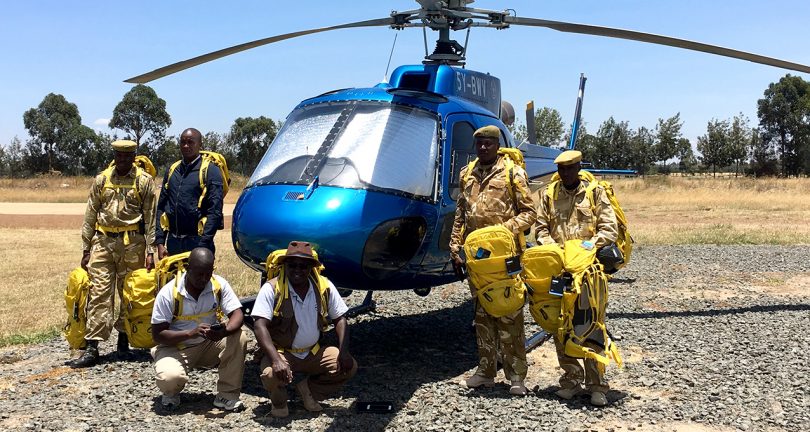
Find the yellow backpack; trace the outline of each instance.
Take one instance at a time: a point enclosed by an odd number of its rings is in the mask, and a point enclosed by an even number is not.
[[[86,321],[86,308],[87,300],[90,284],[88,273],[80,266],[69,273],[66,288],[64,292],[65,305],[67,314],[67,320],[63,329],[63,333],[71,349],[82,349],[85,343]]]
[[[475,230],[468,235],[463,246],[466,257],[466,263],[471,283],[475,290],[478,301],[489,315],[496,317],[500,317],[508,315],[522,308],[525,301],[525,287],[519,273],[510,275],[507,271],[506,259],[519,259],[519,254],[512,232],[500,224]]]
[[[596,260],[594,247],[587,249],[583,247],[581,240],[568,240],[564,246],[565,270],[571,274],[573,281],[571,287],[563,292],[561,307],[561,322],[556,334],[564,345],[565,354],[572,357],[596,360],[603,369],[612,359],[620,368],[624,365],[616,345],[609,337],[605,323],[605,312],[608,299],[607,276],[602,267]],[[604,354],[600,354],[587,345],[602,346]]]
[[[224,156],[218,153],[209,151],[200,151],[201,163],[199,174],[199,183],[202,190],[198,203],[198,208],[201,208],[203,200],[207,193],[207,187],[205,182],[210,164],[214,163],[220,170],[223,182],[223,198],[227,195],[231,180],[226,160]],[[182,163],[182,159],[173,163],[170,167],[164,186],[164,190],[168,190],[169,185],[169,181],[177,167]],[[161,228],[165,231],[169,231],[169,224],[168,217],[164,213],[161,218],[160,222]],[[198,235],[202,235],[205,224],[208,217],[203,217],[198,223]]]
[[[530,312],[535,321],[539,325],[547,332],[551,334],[556,333],[560,325],[561,309],[561,297],[548,293],[553,279],[562,276],[564,268],[563,250],[558,244],[550,244],[531,247],[524,252],[521,258],[523,270],[521,274],[529,292],[529,306]]]
[[[179,254],[171,255],[164,258],[156,264],[154,273],[156,289],[159,290],[173,279],[179,276],[181,272],[185,271],[187,265],[190,252],[185,252]]]
[[[612,184],[605,180],[598,180],[589,172],[585,170],[580,170],[579,175],[580,179],[587,182],[586,195],[591,205],[592,213],[596,218],[594,191],[597,186],[602,186],[604,189],[616,216],[618,227],[618,233],[616,245],[622,253],[623,259],[621,263],[616,265],[617,270],[623,267],[629,263],[632,252],[634,240],[629,232],[627,218],[614,192]],[[546,195],[550,198],[551,212],[554,213],[553,204],[558,195],[561,182],[558,173],[554,173],[546,190]]]
[[[278,278],[277,282],[274,287],[274,297],[275,301],[273,313],[274,317],[279,315],[282,301],[289,298],[289,290],[285,274],[283,265],[280,258],[286,254],[287,249],[279,249],[270,253],[266,260],[265,266],[268,280]],[[328,314],[328,298],[329,284],[326,278],[320,274],[325,268],[322,264],[317,267],[313,267],[311,277],[312,281],[317,281],[315,285],[321,298],[321,304],[325,306],[319,311],[323,319],[327,322]],[[313,256],[317,261],[318,257],[317,252],[313,249]]]
[[[156,346],[151,333],[151,316],[157,291],[157,287],[155,271],[148,271],[144,268],[129,272],[124,280],[122,301],[124,306],[125,317],[123,321],[125,333],[128,337],[130,345],[136,348],[149,348]]]

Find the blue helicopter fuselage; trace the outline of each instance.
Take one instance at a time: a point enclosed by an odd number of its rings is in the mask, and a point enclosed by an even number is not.
[[[338,286],[351,289],[380,290],[426,288],[454,280],[448,247],[458,191],[458,172],[476,157],[471,132],[485,125],[497,125],[503,132],[502,146],[514,147],[513,139],[498,115],[501,106],[500,81],[490,75],[444,65],[415,65],[396,68],[389,82],[371,88],[339,90],[303,101],[290,114],[240,196],[233,213],[232,239],[237,255],[250,267],[263,272],[266,255],[296,239],[312,242],[327,270],[325,274]],[[532,179],[555,172],[553,160],[561,151],[534,145],[525,149],[527,171]]]

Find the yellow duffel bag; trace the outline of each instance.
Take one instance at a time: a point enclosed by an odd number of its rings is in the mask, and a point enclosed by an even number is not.
[[[561,296],[549,294],[552,278],[559,277],[563,275],[563,250],[556,244],[536,246],[528,249],[522,254],[523,279],[529,290],[529,296],[530,312],[536,323],[549,333],[555,333],[561,324]]]
[[[125,316],[123,321],[125,332],[129,339],[129,344],[136,348],[150,348],[155,346],[151,331],[151,317],[157,291],[155,272],[144,269],[139,269],[131,272],[125,277],[122,298]]]
[[[502,317],[513,313],[521,308],[525,302],[525,287],[519,273],[510,275],[507,271],[507,260],[518,260],[518,254],[513,233],[502,225],[496,225],[476,230],[469,234],[465,240],[464,249],[466,257],[466,264],[471,283],[475,289],[477,299],[488,314],[495,317]]]

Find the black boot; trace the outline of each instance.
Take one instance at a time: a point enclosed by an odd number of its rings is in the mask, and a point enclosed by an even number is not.
[[[86,341],[87,347],[83,355],[69,364],[70,368],[84,368],[93,366],[97,364],[99,358],[98,345],[98,341]]]
[[[119,332],[117,342],[117,357],[121,360],[130,360],[132,353],[129,346],[127,334],[123,332]]]

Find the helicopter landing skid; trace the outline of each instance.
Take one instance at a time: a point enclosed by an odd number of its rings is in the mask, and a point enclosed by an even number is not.
[[[544,330],[541,330],[530,337],[526,340],[525,347],[526,352],[528,352],[535,348],[537,348],[550,339],[551,339],[552,335]]]
[[[353,318],[359,315],[376,311],[376,304],[372,298],[373,291],[369,290],[366,295],[363,301],[360,305],[349,308],[349,310],[344,314],[348,318]]]

